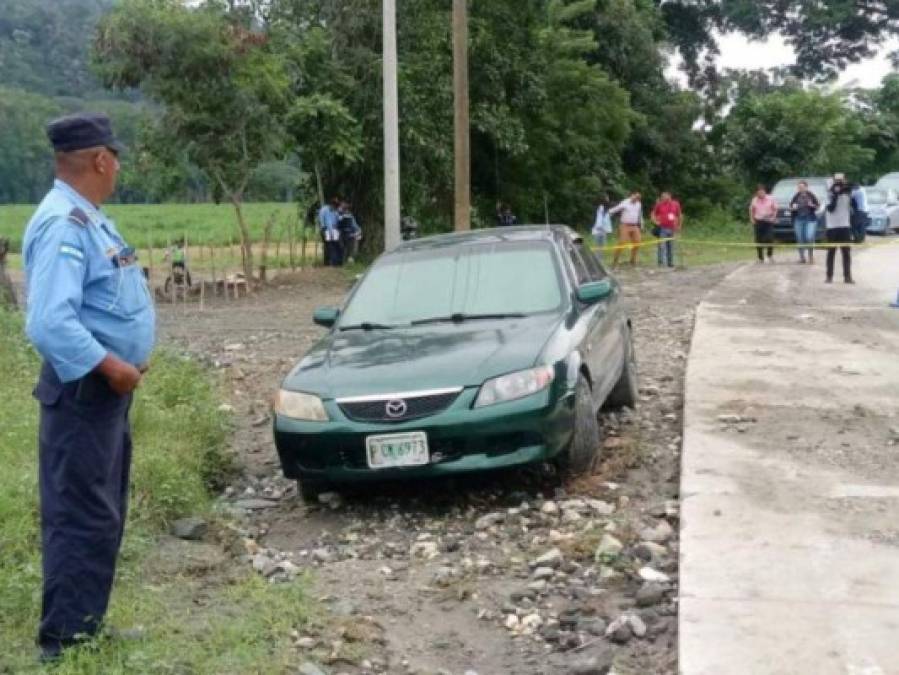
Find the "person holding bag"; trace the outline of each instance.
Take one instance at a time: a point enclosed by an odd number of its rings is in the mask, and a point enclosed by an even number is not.
[[[844,173],[836,173],[829,191],[829,200],[826,211],[826,228],[827,240],[830,245],[827,252],[826,283],[832,283],[835,263],[836,247],[840,248],[842,259],[844,282],[848,284],[854,284],[851,272],[851,252],[850,245],[852,241],[851,226],[853,215],[860,210],[850,187],[846,182]]]

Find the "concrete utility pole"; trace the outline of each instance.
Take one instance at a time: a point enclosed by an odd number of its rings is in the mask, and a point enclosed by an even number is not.
[[[455,231],[466,231],[471,229],[470,216],[471,211],[470,194],[470,137],[469,104],[467,0],[453,0],[453,24],[455,135],[454,147],[455,157]]]
[[[385,250],[390,251],[400,244],[400,171],[398,105],[396,20],[396,0],[383,0],[383,87],[384,109],[384,153],[385,207],[384,226]]]

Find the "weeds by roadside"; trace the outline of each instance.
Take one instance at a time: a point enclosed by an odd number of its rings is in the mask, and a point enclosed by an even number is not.
[[[103,639],[90,647],[72,651],[53,672],[65,675],[132,673],[275,673],[287,671],[296,658],[289,635],[310,621],[303,581],[275,586],[233,563],[214,544],[178,542],[185,547],[176,551],[176,557],[199,552],[212,557],[213,573],[195,577],[178,571],[184,562],[176,559],[174,568],[158,565],[159,539],[173,519],[185,515],[210,515],[213,488],[222,484],[234,467],[226,451],[227,421],[220,411],[216,384],[197,364],[169,352],[159,352],[137,398],[132,413],[135,448],[130,516],[108,620],[109,625],[122,629],[140,628],[137,640]],[[0,456],[4,465],[0,475],[0,645],[0,673],[40,672],[32,651],[40,604],[40,571],[36,441],[37,405],[30,395],[40,362],[23,337],[22,320],[19,314],[0,311]]]

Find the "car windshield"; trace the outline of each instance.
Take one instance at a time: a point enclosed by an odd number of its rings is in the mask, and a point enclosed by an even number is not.
[[[873,188],[866,188],[865,191],[866,198],[869,205],[882,205],[887,203],[887,191]]]
[[[498,318],[533,314],[559,310],[563,300],[559,270],[552,246],[547,242],[498,242],[492,243],[401,251],[381,259],[364,278],[349,302],[340,320],[340,327],[345,329],[361,325],[402,326],[443,318],[456,321],[484,317]]]

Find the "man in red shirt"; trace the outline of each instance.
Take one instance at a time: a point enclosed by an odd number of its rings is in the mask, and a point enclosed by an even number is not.
[[[666,191],[662,193],[660,199],[654,207],[651,216],[654,223],[658,228],[660,242],[657,247],[658,266],[674,267],[674,254],[673,237],[681,230],[683,217],[681,206],[677,200],[673,199],[671,193]]]

